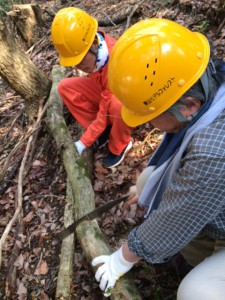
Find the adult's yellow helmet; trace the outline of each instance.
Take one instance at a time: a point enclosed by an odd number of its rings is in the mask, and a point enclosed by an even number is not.
[[[134,127],[149,121],[161,114],[174,104],[203,74],[208,64],[210,56],[210,47],[206,38],[200,33],[193,32],[179,24],[169,20],[163,19],[153,18],[138,22],[125,31],[115,44],[109,60],[109,71],[108,75],[110,88],[114,95],[120,100],[123,105],[121,111],[123,120],[130,126]]]
[[[67,7],[69,8],[64,8],[58,11],[53,20],[51,28],[51,35],[53,43],[59,55],[59,61],[61,65],[66,66],[71,66],[79,64],[82,60],[90,48],[94,40],[98,25],[98,21],[85,12],[78,8],[72,7]]]

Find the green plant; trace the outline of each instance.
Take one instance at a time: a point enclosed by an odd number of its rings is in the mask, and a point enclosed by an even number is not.
[[[9,11],[11,7],[11,3],[7,0],[0,0],[0,9],[1,15],[4,11],[5,12]]]
[[[200,22],[199,31],[200,32],[204,34],[208,29],[209,27],[209,21],[207,20],[203,20]]]

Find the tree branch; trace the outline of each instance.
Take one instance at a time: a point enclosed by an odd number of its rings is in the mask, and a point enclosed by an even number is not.
[[[1,269],[2,257],[2,250],[6,239],[12,227],[20,214],[23,214],[21,213],[22,207],[22,194],[23,188],[22,190],[23,182],[23,175],[26,161],[29,154],[29,152],[32,142],[33,138],[32,134],[29,138],[26,148],[26,149],[21,165],[19,172],[18,183],[18,196],[17,207],[13,216],[9,223],[7,225],[0,240],[0,267]]]

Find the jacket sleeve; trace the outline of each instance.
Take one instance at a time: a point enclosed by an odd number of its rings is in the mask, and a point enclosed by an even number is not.
[[[95,142],[105,129],[109,123],[109,118],[108,113],[111,101],[113,101],[113,99],[114,95],[107,89],[106,89],[102,92],[101,96],[101,100],[99,104],[99,110],[97,114],[96,118],[88,127],[80,139],[85,146],[89,147]]]
[[[101,93],[101,99],[99,103],[99,109],[96,118],[89,126],[84,133],[81,138],[82,143],[86,146],[89,147],[95,142],[109,124],[109,110],[112,100],[113,102],[116,98],[112,93],[109,88],[108,83],[108,63],[101,71],[90,74],[90,78],[92,79],[102,92]],[[104,34],[103,32],[99,31],[100,33],[104,35],[109,51],[109,56],[116,41],[111,37]]]
[[[210,143],[209,139],[203,139],[200,133],[199,138],[195,138],[192,145],[192,150],[188,152],[182,162],[182,166],[174,175],[171,183],[165,192],[162,200],[158,208],[151,213],[148,218],[142,224],[131,231],[128,238],[128,246],[131,251],[151,263],[161,263],[178,252],[194,238],[198,233],[202,232],[216,239],[225,238],[224,211],[225,185],[224,167],[225,169],[225,153],[224,149],[225,145],[224,131],[219,129],[220,135],[216,129],[212,133],[211,139],[212,147],[208,147],[210,152],[205,151],[206,146]]]

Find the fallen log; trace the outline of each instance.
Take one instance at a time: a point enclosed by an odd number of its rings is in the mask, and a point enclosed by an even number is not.
[[[49,106],[46,119],[47,125],[56,143],[57,147],[60,151],[61,157],[68,176],[68,181],[70,185],[74,208],[74,221],[80,218],[91,211],[95,208],[95,197],[91,182],[84,167],[83,159],[78,154],[76,150],[67,126],[63,117],[62,110],[63,107],[62,102],[57,92],[57,87],[59,82],[63,76],[64,68],[58,66],[54,66],[52,72],[53,83],[49,98]],[[90,261],[95,257],[99,255],[112,253],[112,250],[100,229],[96,220],[81,222],[77,227],[75,232],[84,253],[88,260]],[[124,275],[118,282],[112,292],[111,297],[112,300],[128,300],[135,299],[140,300],[141,298],[135,287],[134,283],[128,275]],[[74,247],[73,241],[69,247]],[[61,252],[61,257],[65,256],[63,252]],[[69,299],[69,295],[68,298],[56,298],[59,299]]]
[[[62,241],[61,252],[59,271],[58,273],[57,282],[56,294],[55,299],[60,299],[60,300],[64,299],[71,300],[71,289],[73,277],[73,273],[74,251],[74,247],[75,239],[74,234],[72,234],[67,237]],[[74,217],[74,211],[72,195],[71,187],[69,182],[67,182],[67,191],[66,204],[64,214],[64,226],[66,227],[73,223]]]

